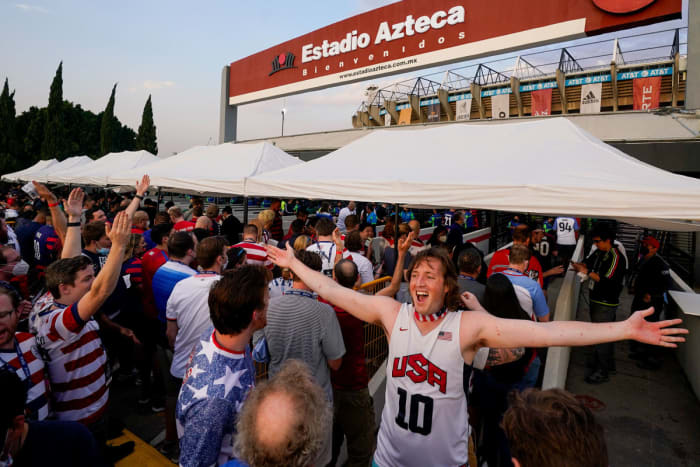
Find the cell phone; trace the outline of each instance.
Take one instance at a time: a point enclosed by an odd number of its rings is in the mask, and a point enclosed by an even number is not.
[[[22,190],[30,196],[30,198],[35,199],[39,198],[39,195],[35,188],[34,184],[31,181],[21,187]]]

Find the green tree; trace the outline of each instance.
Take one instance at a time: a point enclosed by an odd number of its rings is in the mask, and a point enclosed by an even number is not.
[[[8,79],[6,78],[2,92],[0,95],[0,172],[5,173],[13,171],[21,165],[21,163],[16,152],[18,147],[16,139],[15,124],[15,113],[16,115],[14,96],[15,92],[10,93]]]
[[[144,107],[141,124],[138,129],[138,134],[136,137],[136,150],[145,150],[150,152],[155,155],[158,151],[157,142],[156,128],[154,124],[151,98],[150,94]]]
[[[22,143],[22,147],[24,154],[23,159],[27,160],[27,166],[31,166],[40,159],[42,143],[45,133],[47,108],[42,108],[32,107],[27,111],[23,112],[17,119],[17,130],[18,140]]]
[[[100,156],[101,156],[113,151],[115,140],[114,108],[115,102],[116,82],[112,90],[108,103],[102,115],[100,134]]]
[[[45,131],[43,141],[41,148],[41,159],[62,158],[66,155],[66,131],[63,119],[62,70],[62,61],[57,70],[50,88],[49,102],[47,107]]]

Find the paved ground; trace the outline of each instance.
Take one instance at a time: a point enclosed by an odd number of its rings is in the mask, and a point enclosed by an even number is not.
[[[664,361],[662,368],[656,371],[643,370],[637,367],[634,360],[629,359],[629,342],[622,342],[615,345],[617,374],[612,376],[610,382],[600,385],[590,385],[584,382],[586,355],[589,349],[577,348],[572,351],[566,388],[577,395],[585,397],[600,423],[604,426],[611,466],[700,466],[700,405],[672,351],[663,352]],[[623,319],[628,316],[631,297],[623,292],[623,303],[618,312],[618,318]],[[579,305],[578,320],[589,320],[587,304],[583,298]]]

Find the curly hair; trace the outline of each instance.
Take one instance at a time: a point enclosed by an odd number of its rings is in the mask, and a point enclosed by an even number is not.
[[[290,359],[286,361],[280,372],[271,379],[255,387],[248,396],[237,421],[237,432],[234,449],[246,463],[253,467],[269,467],[283,465],[293,467],[304,467],[314,464],[322,447],[327,433],[331,428],[332,410],[324,391],[313,379],[307,366],[299,360]],[[273,417],[276,421],[275,433],[270,433],[270,427],[263,423]],[[288,414],[280,413],[279,409],[280,403],[290,409]],[[265,404],[273,396],[279,404]]]

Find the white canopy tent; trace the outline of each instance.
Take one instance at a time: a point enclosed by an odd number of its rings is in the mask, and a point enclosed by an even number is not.
[[[64,170],[81,168],[82,169],[95,162],[88,156],[84,155],[82,156],[77,156],[71,157],[52,165],[43,168],[37,171],[35,171],[29,174],[21,175],[18,179],[22,181],[26,181],[35,180],[44,183],[48,183],[48,176],[53,173],[57,173]]]
[[[268,143],[242,144],[228,143],[214,146],[197,146],[170,157],[137,169],[116,173],[108,178],[109,185],[130,186],[145,173],[151,177],[151,185],[164,189],[186,193],[205,194],[231,194],[240,195],[244,194],[244,182],[246,178],[272,170],[294,166],[303,162]]]
[[[110,153],[97,160],[83,167],[78,167],[68,168],[59,172],[49,174],[47,178],[48,183],[56,183],[86,185],[106,186],[108,177],[116,173],[150,164],[160,159],[146,151],[142,150],[140,151],[127,151],[115,153]]]
[[[40,160],[35,164],[28,168],[15,172],[8,174],[2,175],[1,180],[11,182],[16,182],[21,180],[25,177],[31,174],[52,166],[59,162],[55,159],[51,159],[49,160]]]
[[[544,214],[557,213],[588,217],[609,218],[666,230],[700,230],[700,225],[684,221],[700,221],[700,181],[665,171],[644,163],[604,143],[562,117],[505,124],[453,124],[434,128],[375,131],[326,156],[305,164],[256,176],[246,182],[246,195],[253,196],[303,197],[326,199],[349,199],[425,207],[459,207]]]

